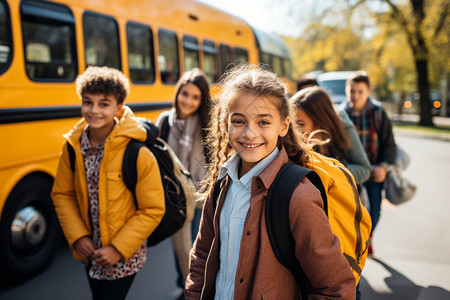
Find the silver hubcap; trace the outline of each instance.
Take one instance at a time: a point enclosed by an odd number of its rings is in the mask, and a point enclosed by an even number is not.
[[[16,249],[21,250],[25,250],[40,243],[43,239],[45,235],[46,229],[46,223],[45,219],[42,214],[33,207],[29,206],[25,207],[16,213],[15,217],[11,225],[12,246]]]

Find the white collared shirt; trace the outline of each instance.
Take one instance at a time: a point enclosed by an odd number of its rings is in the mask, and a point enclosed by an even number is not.
[[[260,174],[279,153],[279,149],[275,147],[274,151],[256,165],[241,178],[238,177],[239,171],[240,157],[236,152],[221,168],[219,174],[219,180],[228,174],[231,180],[230,186],[225,197],[224,204],[220,214],[219,226],[220,234],[220,267],[216,277],[216,288],[215,299],[226,300],[234,298],[234,292],[236,272],[239,259],[240,247],[245,220],[250,206],[251,188],[252,178]]]

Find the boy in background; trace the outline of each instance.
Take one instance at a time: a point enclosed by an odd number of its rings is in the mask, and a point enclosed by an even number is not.
[[[344,108],[347,113],[355,125],[362,144],[372,166],[372,170],[369,179],[363,184],[367,190],[370,207],[369,211],[372,219],[372,231],[369,243],[368,255],[373,255],[372,243],[371,242],[373,232],[379,220],[383,185],[387,175],[388,165],[395,163],[396,149],[391,123],[386,113],[379,102],[370,97],[371,91],[369,78],[366,72],[362,71],[355,71],[349,78],[346,83],[346,87],[347,103],[344,103]]]

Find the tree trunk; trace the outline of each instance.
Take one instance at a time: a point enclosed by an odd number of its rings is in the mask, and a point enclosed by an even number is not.
[[[449,114],[448,113],[448,100],[449,102],[448,95],[448,74],[444,67],[442,67],[441,74],[441,100],[441,116],[446,118]]]
[[[431,110],[430,91],[428,77],[428,61],[425,59],[417,59],[415,60],[417,75],[418,85],[418,89],[420,96],[420,116],[419,125],[424,126],[434,126],[432,119]]]
[[[418,89],[420,96],[420,116],[419,125],[424,126],[434,126],[431,113],[430,89],[428,71],[428,67],[429,51],[424,37],[421,30],[425,16],[425,10],[424,8],[425,0],[410,0],[412,5],[413,11],[414,28],[413,39],[416,42],[411,45],[414,57],[416,68]]]

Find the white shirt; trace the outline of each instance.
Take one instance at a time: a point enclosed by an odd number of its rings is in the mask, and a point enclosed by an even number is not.
[[[239,258],[241,239],[244,227],[245,219],[250,206],[251,186],[252,178],[262,172],[277,155],[279,150],[276,146],[274,151],[256,165],[241,178],[238,178],[240,158],[236,152],[221,168],[219,174],[219,180],[228,174],[231,180],[230,186],[225,197],[224,204],[220,214],[219,224],[220,236],[220,267],[216,277],[216,287],[215,300],[226,300],[234,298],[234,292],[236,272]]]

